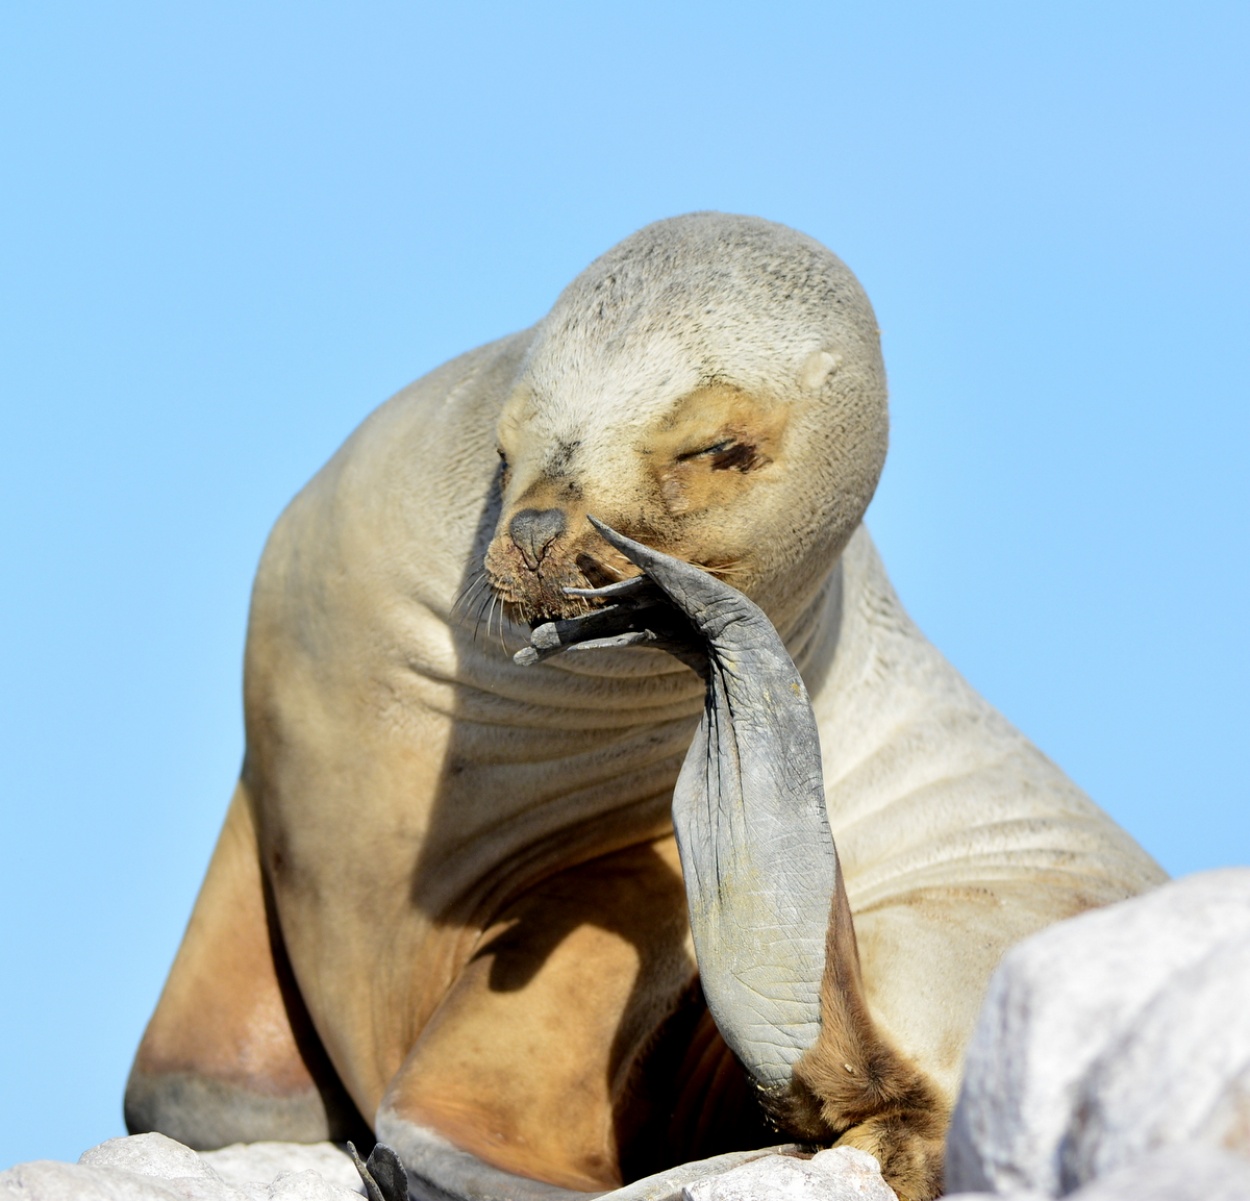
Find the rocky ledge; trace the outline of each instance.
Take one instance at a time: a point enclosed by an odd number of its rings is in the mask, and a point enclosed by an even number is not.
[[[948,1142],[947,1184],[950,1201],[1030,1201],[1070,1196],[1074,1201],[1250,1201],[1250,869],[1228,869],[1177,880],[1147,895],[1060,923],[1011,950],[993,977],[968,1054],[964,1080]],[[37,1160],[0,1173],[0,1201],[352,1201],[365,1193],[351,1158],[339,1146],[258,1143],[199,1154],[159,1134],[110,1140],[86,1152],[76,1164]],[[850,1148],[835,1148],[805,1161],[771,1154],[687,1187],[683,1201],[893,1201],[873,1158]]]

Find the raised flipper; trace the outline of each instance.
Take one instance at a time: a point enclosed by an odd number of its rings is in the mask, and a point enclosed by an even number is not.
[[[853,1144],[876,1155],[888,1180],[903,1198],[928,1198],[940,1193],[947,1104],[937,1088],[880,1033],[865,1002],[854,927],[825,810],[818,732],[804,685],[779,636],[762,611],[740,592],[698,568],[632,541],[591,518],[602,536],[644,571],[644,577],[584,593],[610,602],[608,609],[536,629],[527,661],[568,649],[644,644],[667,650],[700,671],[708,685],[704,716],[676,784],[673,814],[703,990],[723,1037],[747,1069],[782,1131],[802,1139]]]

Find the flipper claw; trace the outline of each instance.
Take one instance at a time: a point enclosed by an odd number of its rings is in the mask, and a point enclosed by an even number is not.
[[[362,1161],[353,1143],[348,1141],[347,1149],[363,1182],[369,1201],[408,1201],[409,1195],[407,1174],[398,1154],[385,1143],[377,1143],[366,1161]]]

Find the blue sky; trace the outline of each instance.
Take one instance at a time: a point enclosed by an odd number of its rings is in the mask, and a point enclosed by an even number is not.
[[[1247,406],[1250,245],[1250,6],[1232,4],[567,3],[484,5],[43,3],[0,14],[0,281],[1,445],[0,885],[0,1166],[35,1157],[69,1158],[121,1129],[122,1084],[197,890],[241,757],[240,663],[250,579],[268,529],[284,504],[372,406],[452,354],[535,321],[589,259],[649,220],[702,207],[761,214],[818,236],[857,271],[878,309],[892,389],[893,451],[868,519],[905,604],[957,667],[1176,874],[1250,859]]]

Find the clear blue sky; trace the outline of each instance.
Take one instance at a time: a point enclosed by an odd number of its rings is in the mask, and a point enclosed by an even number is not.
[[[657,3],[100,5],[42,0],[0,14],[0,397],[1,618],[0,1167],[29,1157],[68,1157],[121,1130],[122,1083],[197,890],[241,757],[240,664],[250,579],[268,528],[284,504],[366,413],[395,389],[457,352],[533,322],[588,260],[643,223],[699,207],[760,214],[801,228],[833,247],[861,277],[879,312],[893,393],[893,454],[868,519],[906,605],[958,667],[1176,874],[1250,859],[1247,329],[1250,324],[1250,7],[1242,3]]]

